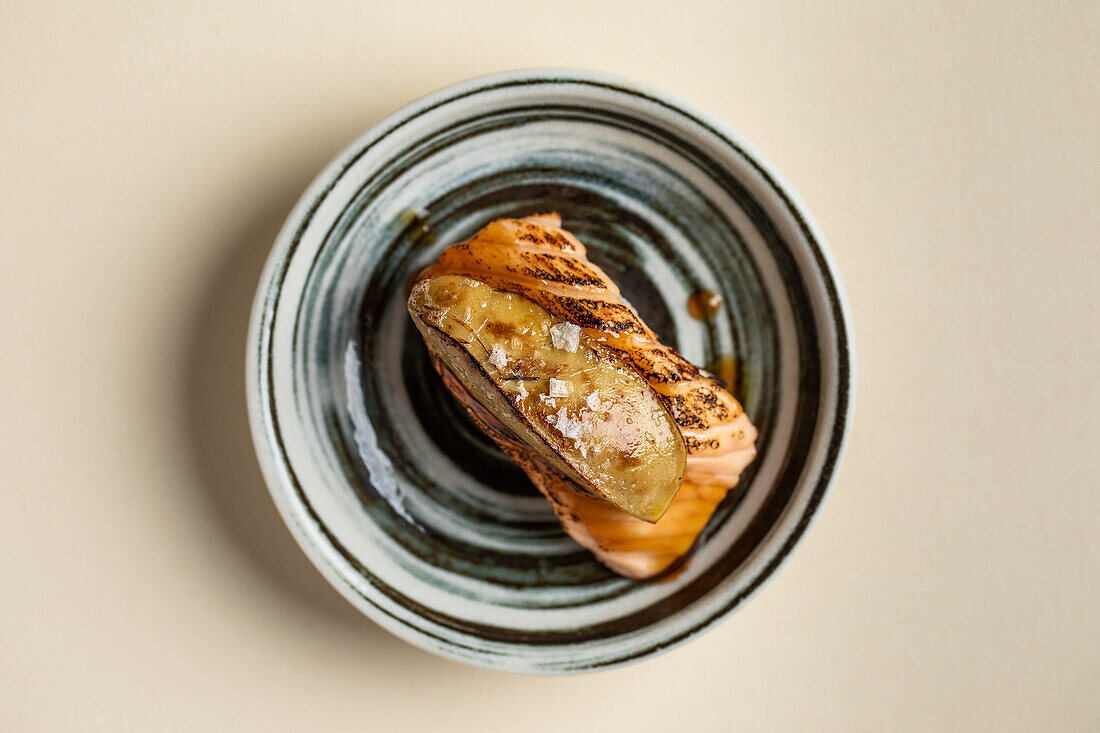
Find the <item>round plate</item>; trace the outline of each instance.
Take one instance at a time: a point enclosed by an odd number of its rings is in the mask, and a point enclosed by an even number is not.
[[[823,240],[798,197],[768,163],[727,126],[689,105],[649,86],[590,72],[538,70],[491,75],[449,87],[402,109],[356,141],[320,174],[296,207],[275,244],[258,292],[251,324],[247,379],[252,431],[266,479],[281,513],[306,553],[335,587],[377,623],[418,646],[478,666],[534,673],[579,672],[637,661],[688,640],[730,613],[776,569],[802,534],[833,477],[844,444],[850,407],[851,349],[845,301]],[[404,305],[410,275],[494,218],[556,210],[661,338],[699,366],[719,362],[760,432],[758,458],[712,518],[688,569],[667,583],[637,583],[613,575],[562,532],[548,503],[478,429],[442,387]],[[716,318],[703,324],[687,315],[686,298],[699,287],[719,292],[725,304]]]

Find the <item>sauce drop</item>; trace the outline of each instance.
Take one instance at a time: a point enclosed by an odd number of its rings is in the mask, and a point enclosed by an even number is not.
[[[736,395],[739,390],[739,386],[740,371],[738,361],[733,355],[721,355],[714,361],[707,365],[706,370],[722,381],[727,389],[732,393]]]
[[[688,309],[691,316],[697,320],[702,321],[708,321],[715,317],[721,308],[722,304],[722,298],[720,294],[705,289],[694,292],[688,299]]]

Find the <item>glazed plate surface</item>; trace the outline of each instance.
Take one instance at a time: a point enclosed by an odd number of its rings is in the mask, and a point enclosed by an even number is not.
[[[377,623],[420,647],[478,666],[531,673],[579,672],[637,661],[697,636],[747,599],[787,556],[808,524],[835,473],[847,431],[853,371],[846,305],[824,241],[799,199],[773,168],[722,122],[657,89],[592,72],[544,70],[505,73],[457,84],[404,108],[358,139],[321,173],[288,219],[265,270],[253,313],[247,362],[251,422],[261,465],[278,507],[301,546],[331,583]],[[668,583],[635,583],[612,574],[563,534],[549,505],[447,394],[404,307],[409,278],[448,245],[467,238],[493,218],[556,210],[653,329],[692,362],[722,372],[760,430],[759,457],[715,514],[687,570]],[[721,294],[724,305],[710,322],[692,319],[686,301],[699,288]]]

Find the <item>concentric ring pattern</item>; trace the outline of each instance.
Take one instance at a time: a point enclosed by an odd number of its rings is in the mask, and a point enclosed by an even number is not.
[[[622,664],[655,653],[701,632],[747,597],[785,557],[805,527],[834,474],[847,427],[851,364],[844,301],[817,229],[778,174],[731,131],[699,111],[654,89],[588,72],[528,71],[486,77],[451,87],[403,109],[357,141],[323,172],[292,213],[269,261],[256,302],[248,356],[250,409],[258,451],[275,500],[299,542],[328,579],[371,618],[415,644],[465,662],[512,671],[564,673]],[[715,515],[689,568],[669,583],[638,584],[612,575],[562,533],[549,506],[446,394],[403,307],[408,278],[446,246],[469,236],[493,218],[556,210],[659,335],[700,366],[722,357],[738,366],[734,388],[760,431],[759,458]],[[690,319],[685,301],[699,287],[719,292],[725,304],[714,321]]]

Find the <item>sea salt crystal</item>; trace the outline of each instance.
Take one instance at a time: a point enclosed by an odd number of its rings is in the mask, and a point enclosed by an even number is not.
[[[592,392],[586,399],[586,403],[592,411],[597,411],[600,409],[601,403],[597,392]]]
[[[550,327],[549,331],[554,347],[560,349],[564,349],[574,354],[577,350],[579,345],[580,329],[576,324],[565,322],[561,322],[555,324]]]
[[[580,421],[568,417],[566,413],[566,408],[562,407],[556,415],[556,428],[564,437],[575,440],[579,439],[583,431],[582,426]]]
[[[549,394],[551,398],[566,397],[570,394],[570,386],[568,382],[556,379],[551,377],[549,380]]]
[[[524,381],[523,383],[522,379],[519,383],[518,397],[522,400],[526,400],[528,393],[525,387]]]
[[[508,358],[503,348],[498,344],[494,344],[491,354],[488,362],[498,370],[504,369],[508,362]]]
[[[556,407],[556,400],[553,398],[545,394],[540,394],[539,397],[542,402],[550,407]]]

